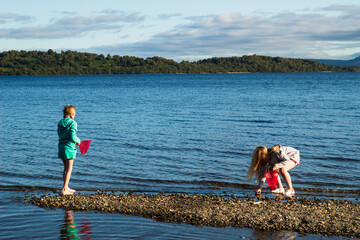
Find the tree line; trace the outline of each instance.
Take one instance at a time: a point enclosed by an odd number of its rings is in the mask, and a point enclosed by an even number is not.
[[[0,75],[6,76],[13,75],[81,75],[104,74],[170,74],[193,73],[219,73],[242,72],[259,72],[263,73],[278,72],[322,72],[326,71],[343,72],[360,72],[360,67],[351,67],[331,66],[310,60],[289,58],[260,56],[256,55],[237,57],[216,57],[192,62],[186,61],[177,62],[173,60],[155,56],[144,59],[132,56],[107,55],[106,57],[102,54],[86,53],[71,51],[62,51],[58,53],[50,49],[47,51],[17,51],[13,50],[0,53]]]

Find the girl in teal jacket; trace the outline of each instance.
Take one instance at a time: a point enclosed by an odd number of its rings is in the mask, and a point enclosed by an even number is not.
[[[69,188],[69,183],[73,167],[73,161],[76,157],[77,149],[76,151],[75,145],[79,145],[81,143],[80,139],[76,136],[77,128],[77,124],[74,120],[76,113],[75,107],[71,105],[66,105],[63,109],[64,118],[59,121],[57,130],[59,138],[58,149],[58,157],[62,159],[64,167],[63,176],[63,182],[62,195],[70,195],[75,193],[75,190]]]

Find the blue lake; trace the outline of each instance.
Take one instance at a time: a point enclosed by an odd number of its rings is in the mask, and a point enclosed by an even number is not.
[[[92,139],[91,145],[85,156],[78,153],[69,187],[85,192],[93,192],[99,190],[122,192],[176,193],[253,195],[256,183],[245,180],[253,149],[259,145],[269,146],[276,144],[295,147],[301,152],[301,164],[290,171],[297,197],[345,198],[356,201],[359,197],[360,171],[360,73],[307,73],[273,74],[200,74],[178,75],[129,75],[0,77],[1,108],[0,157],[1,162],[0,177],[0,226],[0,237],[18,238],[42,236],[30,231],[27,236],[25,229],[29,229],[32,214],[36,212],[32,222],[42,226],[43,234],[52,238],[60,238],[60,233],[38,223],[45,221],[60,228],[64,225],[64,210],[48,211],[24,204],[23,198],[30,193],[40,194],[49,189],[62,187],[62,162],[57,157],[57,123],[62,117],[62,107],[72,103],[77,109],[78,136],[83,140]],[[170,224],[153,222],[147,219],[91,213],[74,213],[75,217],[92,221],[93,235],[108,238],[141,238],[141,235],[127,235],[116,230],[115,224],[142,234],[152,232],[154,238],[168,239],[169,235],[181,238],[221,238],[230,234],[256,239],[257,234],[251,230],[202,228],[181,226],[188,231],[183,235]],[[108,234],[94,230],[103,223],[103,218],[109,218],[115,223],[110,225]],[[20,221],[23,214],[30,217]],[[272,195],[265,189],[264,194]],[[159,234],[153,233],[158,229]]]

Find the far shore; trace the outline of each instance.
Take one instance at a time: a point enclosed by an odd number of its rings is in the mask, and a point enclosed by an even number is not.
[[[65,210],[82,211],[95,211],[139,216],[161,221],[176,223],[184,223],[200,226],[247,228],[262,230],[289,231],[298,232],[302,234],[318,234],[326,236],[343,236],[353,238],[360,238],[360,204],[343,200],[326,200],[303,198],[269,199],[271,198],[257,199],[248,196],[240,197],[233,196],[227,197],[208,195],[166,194],[143,194],[135,193],[123,194],[97,193],[96,194],[72,195],[63,196],[59,195],[35,197],[26,197],[28,201],[42,208],[51,209],[61,208]]]

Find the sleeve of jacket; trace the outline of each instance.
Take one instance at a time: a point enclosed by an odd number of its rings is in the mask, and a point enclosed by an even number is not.
[[[70,130],[71,132],[71,137],[72,141],[78,144],[80,144],[81,140],[78,138],[76,134],[77,130],[77,123],[74,121],[72,125]]]
[[[266,178],[264,177],[260,179],[258,184],[258,188],[261,189],[262,189],[264,184],[266,180]]]

